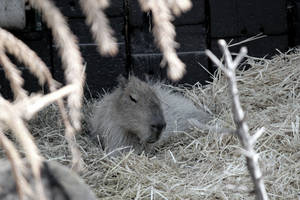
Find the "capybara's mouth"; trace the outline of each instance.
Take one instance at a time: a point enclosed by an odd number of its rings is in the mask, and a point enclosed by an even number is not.
[[[156,142],[158,140],[148,140],[147,143],[152,144]]]
[[[158,140],[154,138],[151,138],[146,141],[146,142],[150,144],[152,144],[156,142]]]

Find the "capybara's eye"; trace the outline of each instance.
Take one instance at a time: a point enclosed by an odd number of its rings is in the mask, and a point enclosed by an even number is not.
[[[132,102],[133,101],[135,103],[137,103],[137,100],[133,95],[129,95],[129,96]]]

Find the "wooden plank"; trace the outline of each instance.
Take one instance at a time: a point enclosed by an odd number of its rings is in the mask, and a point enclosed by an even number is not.
[[[193,84],[198,81],[203,84],[209,79],[209,74],[200,66],[208,67],[208,61],[206,56],[202,50],[197,52],[184,52],[178,53],[180,59],[186,64],[187,68],[187,72],[183,78],[177,83],[186,83]],[[162,58],[162,54],[158,53],[152,53],[148,54],[146,53],[144,54],[133,54],[132,56],[134,72],[137,76],[141,77],[145,75],[149,76],[150,78],[157,79],[167,80],[166,67],[161,69],[160,64]]]
[[[279,0],[275,1],[271,0],[245,0],[241,1],[237,0],[228,0],[224,1],[220,0],[211,0],[210,3],[211,33],[211,37],[216,38],[232,37],[249,36],[260,33],[269,34],[283,34],[287,32],[287,21],[286,0]]]
[[[76,18],[80,17],[83,18],[84,16],[81,9],[79,2],[79,0],[53,0],[55,4],[60,10],[63,14],[65,16],[69,18]],[[106,15],[109,17],[119,17],[124,15],[123,2],[123,0],[112,0],[110,1],[110,5],[105,11]]]
[[[83,57],[86,63],[86,84],[85,91],[86,97],[97,97],[98,93],[102,93],[106,90],[110,89],[116,85],[115,81],[119,74],[125,74],[125,44],[120,45],[119,54],[115,57],[104,57],[100,56],[97,50],[97,46],[94,44],[83,44],[85,45],[80,45],[80,49]],[[54,75],[55,79],[61,81],[59,82],[64,82],[64,73],[61,66],[61,61],[59,56],[55,53],[53,58],[54,70]]]
[[[206,47],[206,33],[204,25],[187,25],[183,26],[180,26],[176,27],[176,35],[177,33],[175,40],[180,46],[177,50],[178,52],[193,51],[203,51]],[[135,28],[131,33],[131,51],[133,54],[136,53],[160,53],[160,51],[156,46],[154,42],[154,38],[151,32],[150,33],[148,29],[143,29]]]

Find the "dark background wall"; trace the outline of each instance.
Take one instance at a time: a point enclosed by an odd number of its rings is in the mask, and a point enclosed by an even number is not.
[[[275,55],[277,49],[283,51],[300,44],[300,0],[225,0],[192,0],[194,6],[191,10],[174,21],[177,33],[176,40],[181,46],[177,51],[180,59],[187,65],[187,73],[179,83],[187,83],[192,84],[198,81],[203,84],[211,77],[208,72],[213,73],[214,68],[204,53],[204,49],[210,49],[220,57],[220,53],[217,46],[217,40],[222,38],[235,43],[261,33],[268,36],[267,37],[244,44],[248,47],[249,55],[259,57]],[[141,77],[145,74],[160,79],[166,79],[166,69],[158,67],[162,57],[160,52],[153,43],[153,37],[151,31],[152,24],[151,19],[151,13],[143,13],[140,9],[137,0],[111,0],[111,6],[105,11],[108,17],[117,37],[120,51],[116,57],[103,57],[99,55],[88,28],[85,24],[85,19],[79,6],[78,0],[54,0],[55,4],[67,18],[70,28],[78,38],[81,51],[87,66],[86,70],[87,76],[87,96],[95,96],[104,89],[110,89],[116,84],[115,79],[120,74],[126,74],[130,71]],[[63,74],[59,57],[52,39],[51,33],[41,21],[39,14],[33,10],[27,10],[27,25],[25,30],[12,32],[22,40],[44,60],[52,72],[55,79],[63,82]],[[25,87],[31,91],[36,91],[41,89],[34,78],[20,64],[20,68],[24,71]],[[9,85],[2,70],[0,70],[0,92],[6,97],[11,97]],[[230,48],[235,52],[239,51],[240,45]]]

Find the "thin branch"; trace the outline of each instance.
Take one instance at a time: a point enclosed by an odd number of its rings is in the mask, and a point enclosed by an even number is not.
[[[229,68],[232,70],[226,70],[230,72],[231,72],[235,70],[235,66],[233,65],[232,64],[233,61],[227,45],[225,41],[226,40],[219,40],[218,43],[221,51],[224,53],[225,61],[227,68]]]
[[[205,50],[206,55],[218,66],[219,66],[220,69],[225,73],[227,72],[225,67],[224,67],[222,63],[211,51],[207,49],[208,50]]]
[[[252,145],[255,145],[256,142],[260,136],[264,133],[265,129],[263,126],[261,129],[260,127],[259,131],[258,129],[254,135],[252,135],[251,140],[248,142]]]
[[[220,39],[219,43],[221,51],[224,53],[225,58],[226,68],[220,60],[218,60],[208,52],[207,54],[216,65],[225,72],[225,76],[226,76],[229,83],[231,98],[232,96],[232,110],[234,117],[234,121],[237,128],[236,132],[241,143],[245,151],[243,155],[246,155],[247,165],[249,171],[253,182],[255,187],[256,198],[260,200],[267,200],[268,198],[258,161],[258,155],[254,149],[254,145],[256,141],[262,133],[264,129],[261,129],[253,136],[250,135],[248,126],[244,118],[245,116],[244,112],[241,106],[239,98],[235,70],[244,57],[247,53],[247,48],[242,48],[239,54],[235,60],[233,60],[229,50],[225,41]]]
[[[240,50],[239,54],[237,56],[233,62],[233,65],[237,67],[242,61],[245,57],[247,54],[247,49],[246,47],[242,47]]]

